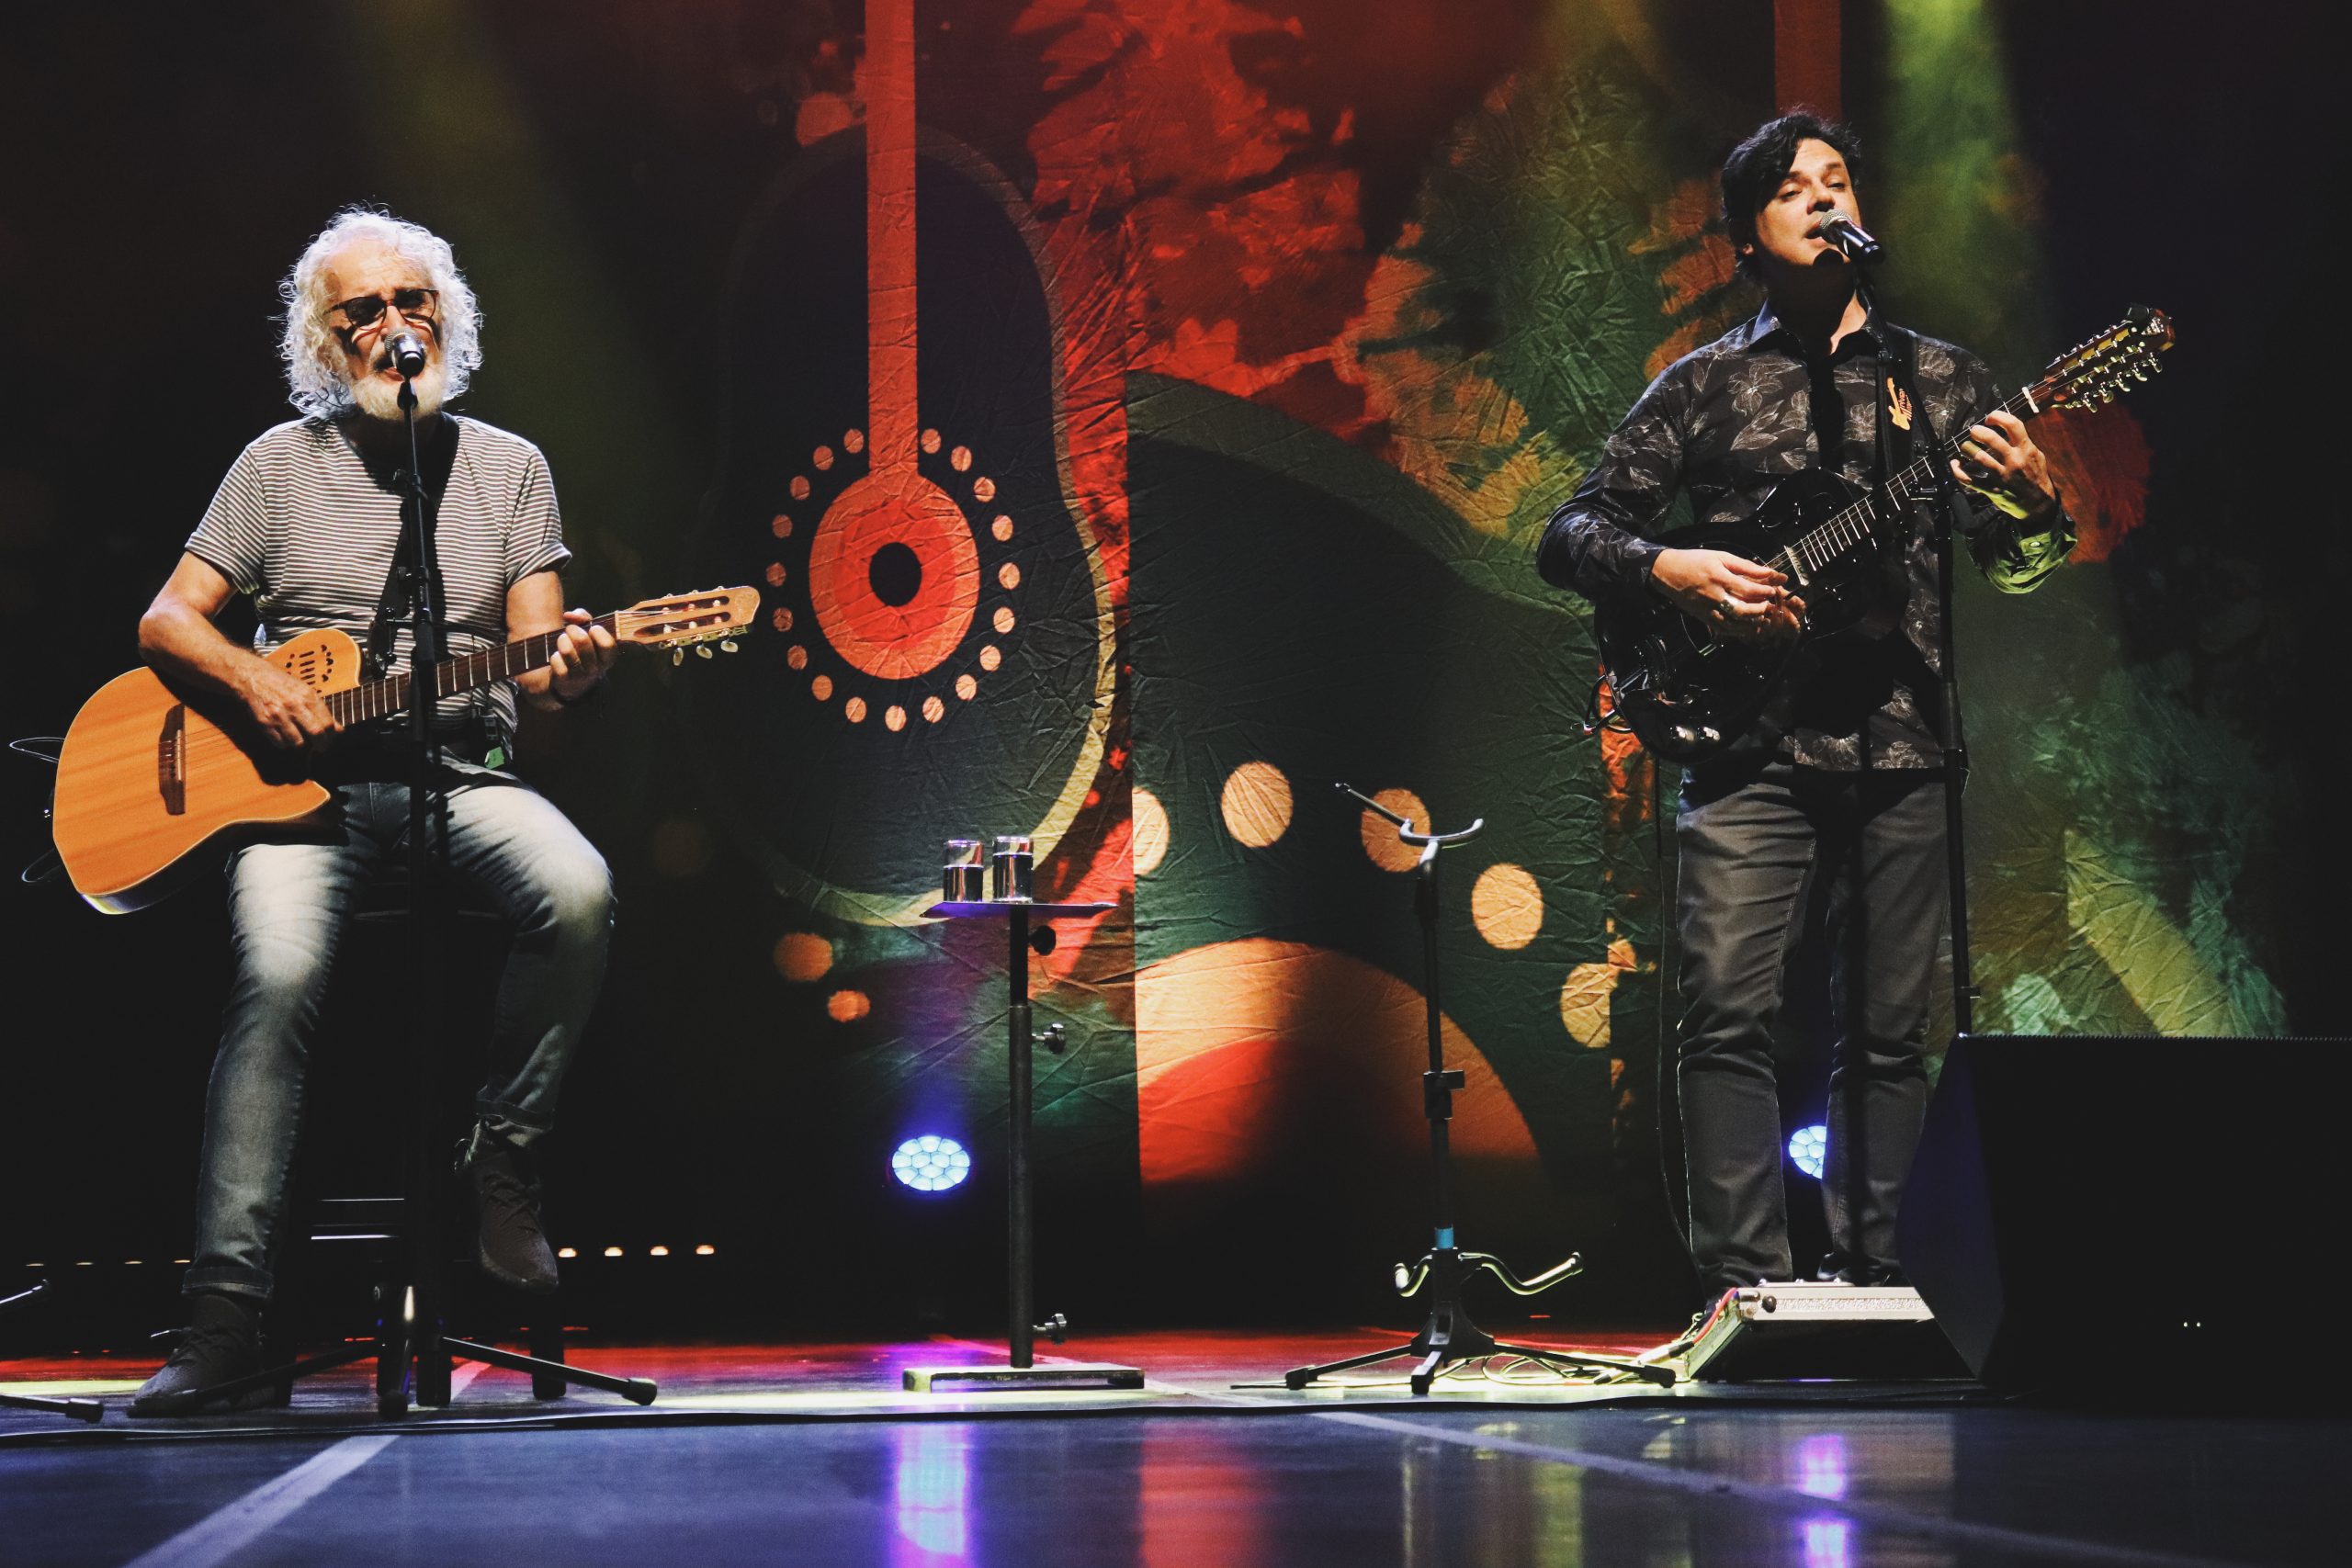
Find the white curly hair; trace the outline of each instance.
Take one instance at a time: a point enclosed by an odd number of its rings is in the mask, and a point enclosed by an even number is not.
[[[353,393],[344,376],[342,345],[323,313],[338,301],[325,298],[325,265],[356,241],[372,240],[423,266],[438,296],[437,334],[447,375],[446,401],[461,394],[481,361],[479,306],[447,242],[422,226],[394,217],[379,208],[355,206],[340,210],[310,244],[277,289],[286,310],[280,352],[288,382],[290,401],[307,415],[334,416],[355,407]]]

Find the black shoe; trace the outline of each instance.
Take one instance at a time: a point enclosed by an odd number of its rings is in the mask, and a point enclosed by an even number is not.
[[[224,1398],[204,1399],[204,1391],[264,1371],[258,1309],[223,1293],[206,1292],[193,1296],[191,1325],[182,1332],[165,1364],[137,1391],[129,1408],[130,1416],[171,1417],[250,1410],[286,1402],[283,1384],[266,1384]]]
[[[560,1282],[556,1259],[545,1237],[541,1219],[542,1190],[530,1152],[480,1131],[461,1147],[457,1168],[468,1178],[475,1201],[479,1224],[478,1258],[481,1269],[492,1279],[510,1287],[539,1293],[554,1292]]]

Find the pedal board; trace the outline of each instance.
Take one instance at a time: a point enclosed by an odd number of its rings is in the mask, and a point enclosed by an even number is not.
[[[1727,1291],[1685,1359],[1685,1375],[1699,1382],[1724,1382],[1815,1380],[1897,1381],[1967,1379],[1970,1371],[1915,1290],[1908,1287],[1855,1285],[1820,1280],[1769,1283]]]

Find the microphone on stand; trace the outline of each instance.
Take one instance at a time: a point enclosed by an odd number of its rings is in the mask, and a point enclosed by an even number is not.
[[[1838,250],[1850,264],[1874,265],[1884,261],[1886,253],[1883,244],[1843,214],[1833,211],[1824,215],[1816,225],[1815,235]]]
[[[403,378],[413,378],[424,369],[427,358],[426,352],[420,339],[413,333],[401,333],[391,338],[389,346],[393,367]]]

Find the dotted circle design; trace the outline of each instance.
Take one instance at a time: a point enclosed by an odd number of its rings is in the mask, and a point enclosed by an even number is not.
[[[949,720],[956,702],[972,702],[1006,660],[1002,645],[1021,623],[1014,603],[1024,579],[1019,564],[1003,554],[1021,530],[1013,513],[996,509],[997,485],[976,448],[927,428],[917,436],[924,471],[893,493],[858,461],[869,449],[865,431],[851,427],[837,441],[810,447],[804,470],[791,474],[785,487],[791,506],[772,515],[769,531],[777,541],[807,541],[807,556],[772,559],[763,574],[771,590],[799,589],[808,603],[806,619],[789,604],[772,608],[770,622],[778,632],[801,633],[786,649],[786,663],[818,703],[839,701],[842,722],[861,726],[871,712],[892,735],[918,734]],[[984,625],[1000,639],[966,652],[967,639],[975,625]]]

